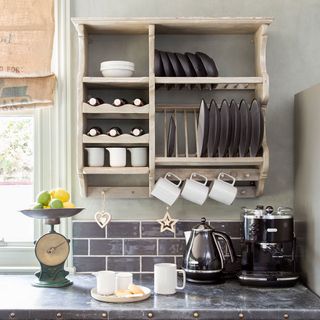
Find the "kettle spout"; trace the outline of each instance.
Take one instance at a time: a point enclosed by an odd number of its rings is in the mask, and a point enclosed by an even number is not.
[[[184,232],[185,238],[186,244],[187,244],[189,240],[191,235],[191,231],[186,231]]]

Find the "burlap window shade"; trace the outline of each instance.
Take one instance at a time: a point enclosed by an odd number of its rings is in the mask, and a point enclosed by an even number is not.
[[[0,0],[0,6],[1,10],[0,17],[0,111],[26,109],[52,106],[55,86],[55,77],[51,70],[54,29],[54,0]]]

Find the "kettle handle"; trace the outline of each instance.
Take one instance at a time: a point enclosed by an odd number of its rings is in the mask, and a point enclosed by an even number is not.
[[[226,233],[219,231],[213,231],[213,234],[218,237],[221,237],[226,243],[226,245],[230,255],[230,259],[232,263],[235,262],[236,258],[235,252],[233,246],[231,239]],[[223,252],[222,253],[223,258],[225,258]]]

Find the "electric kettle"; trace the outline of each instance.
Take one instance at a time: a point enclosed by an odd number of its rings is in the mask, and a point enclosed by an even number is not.
[[[219,282],[223,279],[221,275],[224,268],[224,263],[226,258],[224,254],[218,239],[220,238],[226,243],[226,247],[230,256],[230,260],[233,264],[236,258],[233,246],[230,237],[225,233],[214,230],[210,225],[206,223],[206,218],[202,218],[200,224],[192,228],[192,232],[185,232],[186,239],[187,243],[185,252],[183,258],[183,262],[182,266],[186,273],[187,281],[201,283],[214,283]]]

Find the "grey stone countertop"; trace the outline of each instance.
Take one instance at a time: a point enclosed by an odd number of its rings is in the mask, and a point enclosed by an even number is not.
[[[311,320],[320,319],[320,299],[303,285],[298,284],[294,287],[281,289],[253,288],[241,286],[235,281],[230,281],[217,285],[205,285],[187,284],[185,290],[169,296],[152,295],[148,300],[142,302],[122,304],[105,303],[94,300],[90,295],[90,291],[95,285],[95,278],[90,275],[80,275],[68,276],[75,282],[72,286],[64,288],[35,288],[31,284],[35,276],[27,275],[0,275],[0,319],[75,319],[121,319],[125,320],[158,319],[169,320],[176,319],[218,319],[267,320],[296,319]],[[153,289],[153,275],[137,275],[134,282]]]

